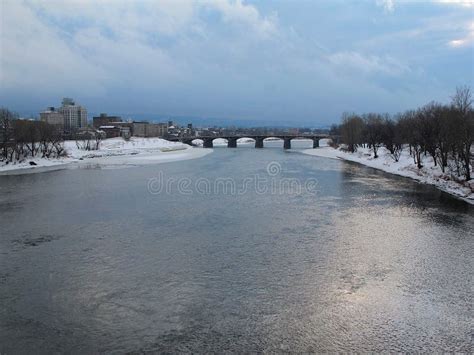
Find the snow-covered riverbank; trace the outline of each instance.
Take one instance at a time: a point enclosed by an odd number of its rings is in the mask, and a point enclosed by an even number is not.
[[[373,159],[373,153],[367,148],[358,148],[357,153],[349,153],[327,146],[321,146],[321,148],[304,150],[303,153],[310,155],[335,159],[340,159],[358,163],[390,173],[414,179],[419,182],[433,185],[441,190],[460,198],[474,205],[474,179],[468,183],[464,184],[453,180],[448,174],[443,174],[439,166],[435,167],[432,159],[428,156],[424,157],[422,169],[418,169],[408,151],[404,149],[398,163],[390,156],[389,151],[384,148],[380,148],[377,159]]]
[[[211,153],[212,149],[202,149],[194,148],[178,142],[172,142],[158,138],[142,138],[132,137],[128,142],[120,138],[113,138],[102,141],[99,150],[91,151],[87,151],[78,149],[75,141],[65,141],[65,148],[68,156],[57,159],[36,158],[32,159],[28,158],[21,162],[6,164],[0,163],[0,175],[11,174],[19,174],[41,172],[76,166],[86,166],[111,167],[132,166],[152,164],[198,158]]]

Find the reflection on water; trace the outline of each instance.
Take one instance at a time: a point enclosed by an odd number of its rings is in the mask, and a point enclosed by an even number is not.
[[[303,155],[278,148],[261,150],[241,147],[236,149],[216,148],[213,154],[197,160],[118,170],[88,169],[68,170],[39,174],[0,177],[0,352],[97,352],[192,351],[196,352],[317,351],[472,351],[472,277],[474,250],[474,216],[472,207],[433,188],[353,164]],[[316,178],[320,187],[318,195],[258,194],[251,190],[240,196],[221,194],[199,195],[149,194],[146,182],[160,172],[175,178],[208,179],[231,176],[239,183],[253,174],[266,174],[266,166],[275,160],[282,165],[281,177]]]

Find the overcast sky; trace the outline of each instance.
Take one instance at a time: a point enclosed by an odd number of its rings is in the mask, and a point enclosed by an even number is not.
[[[40,1],[0,0],[1,22],[0,104],[18,112],[36,112],[48,106],[59,106],[62,96],[70,96],[93,112],[157,114],[161,115],[211,117],[233,120],[238,119],[266,122],[323,125],[338,121],[343,111],[361,112],[375,111],[392,113],[421,105],[433,100],[447,102],[458,85],[474,85],[474,0],[425,0],[409,1],[385,0],[349,1],[327,0],[235,1],[231,0],[97,1]]]

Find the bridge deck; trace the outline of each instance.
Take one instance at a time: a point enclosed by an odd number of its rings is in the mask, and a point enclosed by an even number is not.
[[[214,136],[192,137],[171,137],[166,139],[173,141],[179,141],[188,144],[192,144],[192,141],[198,139],[203,140],[203,148],[212,148],[214,139],[223,139],[227,140],[229,148],[237,148],[237,140],[243,138],[250,138],[255,140],[255,148],[263,148],[263,143],[265,139],[270,138],[279,138],[283,140],[285,149],[291,149],[291,139],[309,139],[313,140],[313,148],[319,147],[319,140],[329,138],[338,138],[323,134],[307,135],[282,135],[222,135]]]

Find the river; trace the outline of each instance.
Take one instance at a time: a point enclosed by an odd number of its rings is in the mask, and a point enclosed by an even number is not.
[[[121,169],[80,168],[17,176],[0,176],[0,353],[187,352],[221,352],[426,351],[472,351],[474,228],[474,208],[429,186],[347,162],[298,154],[298,142],[293,142],[294,149],[215,148],[213,153],[199,159]]]

